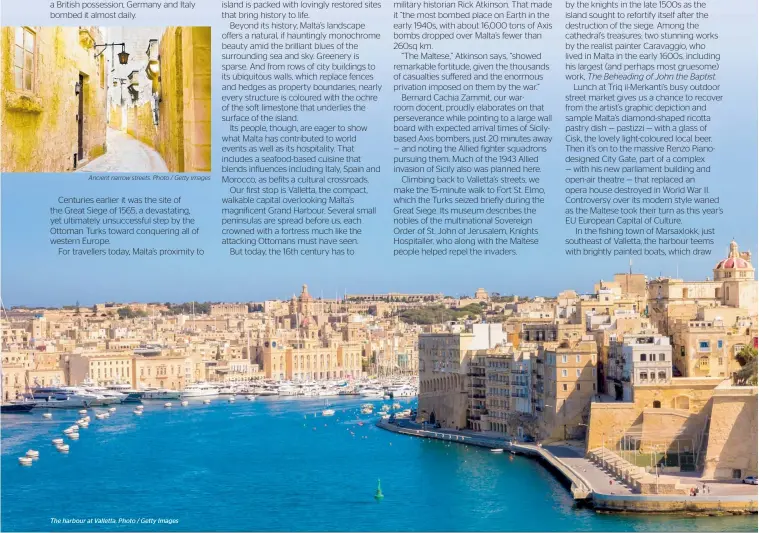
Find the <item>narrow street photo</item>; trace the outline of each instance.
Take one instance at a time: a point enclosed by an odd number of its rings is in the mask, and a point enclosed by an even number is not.
[[[207,27],[2,27],[1,44],[3,58],[2,172],[92,172],[103,173],[126,172],[209,172],[211,168],[211,29]]]

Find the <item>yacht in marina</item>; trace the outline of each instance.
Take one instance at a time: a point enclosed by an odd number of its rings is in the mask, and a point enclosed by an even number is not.
[[[278,394],[281,396],[297,396],[302,394],[302,390],[297,386],[290,384],[282,384],[278,389]]]
[[[113,391],[118,392],[124,395],[123,403],[136,403],[140,402],[143,394],[143,391],[133,390],[129,384],[121,383],[115,383],[105,387],[109,390]]]
[[[392,389],[389,391],[393,399],[394,398],[409,398],[417,396],[417,390],[413,386],[407,385],[402,385],[402,386]]]
[[[27,413],[31,411],[37,404],[37,403],[33,401],[24,400],[22,401],[17,401],[3,402],[0,406],[0,412],[5,413]]]
[[[384,390],[380,388],[372,387],[366,387],[358,391],[362,397],[367,397],[382,398],[384,395]]]
[[[179,391],[162,388],[145,388],[141,393],[141,400],[164,400],[179,399],[183,394]]]
[[[274,387],[266,385],[259,387],[253,388],[253,394],[257,396],[278,396],[278,390]]]
[[[222,383],[218,385],[218,395],[235,395],[238,393],[237,386],[231,383]]]
[[[96,405],[103,405],[102,403],[98,403],[101,399],[95,395],[84,392],[80,392],[69,387],[63,387],[54,386],[50,387],[34,387],[25,397],[34,402],[36,407],[41,408],[87,408]]]
[[[216,386],[203,382],[199,382],[187,386],[181,393],[182,398],[198,397],[215,396],[219,395],[219,390]]]

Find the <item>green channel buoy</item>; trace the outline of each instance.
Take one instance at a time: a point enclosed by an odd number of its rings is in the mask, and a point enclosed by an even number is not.
[[[384,498],[381,488],[380,480],[378,478],[378,485],[374,496],[375,500],[380,500]]]

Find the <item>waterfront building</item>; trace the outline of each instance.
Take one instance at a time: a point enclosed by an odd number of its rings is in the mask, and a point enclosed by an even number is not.
[[[566,339],[556,343],[546,343],[542,346],[541,355],[544,370],[543,391],[537,405],[541,413],[540,430],[540,437],[562,439],[584,437],[591,400],[597,395],[597,346],[591,335],[574,340]]]
[[[619,401],[632,401],[634,388],[638,385],[649,384],[668,384],[672,378],[672,348],[668,338],[660,335],[651,330],[647,331],[643,330],[636,333],[629,333],[611,339],[608,362],[605,367],[606,390]]]
[[[468,426],[468,412],[475,409],[471,404],[468,391],[470,383],[468,378],[470,360],[478,350],[487,350],[506,343],[506,337],[501,324],[473,324],[466,332],[424,333],[419,335],[419,377],[420,381],[419,400],[419,411],[420,417],[430,422],[453,428],[464,428]],[[480,392],[485,387],[484,367],[477,381],[477,386]],[[478,410],[484,409],[484,393],[478,392],[477,405]]]

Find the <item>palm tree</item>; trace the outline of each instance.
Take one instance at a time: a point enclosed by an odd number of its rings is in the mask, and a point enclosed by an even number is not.
[[[744,346],[736,356],[736,359],[742,367],[736,374],[736,385],[757,385],[757,349],[751,346]]]

